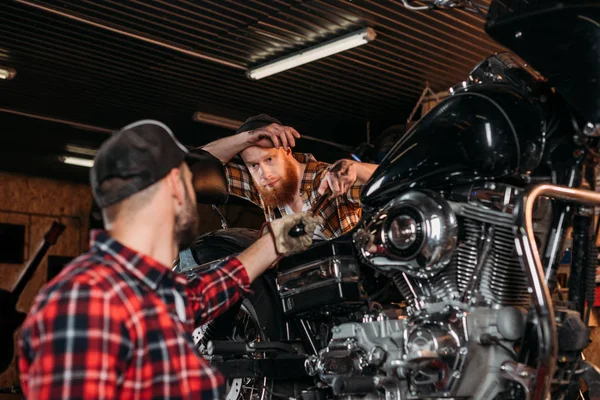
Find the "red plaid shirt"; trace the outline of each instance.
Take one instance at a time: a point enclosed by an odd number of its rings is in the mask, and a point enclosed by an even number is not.
[[[25,395],[33,399],[111,399],[115,398],[138,399],[187,399],[222,398],[225,377],[208,365],[198,352],[191,336],[193,329],[218,315],[240,298],[240,293],[249,290],[249,280],[244,267],[235,257],[189,281],[152,259],[122,245],[102,231],[94,231],[92,235],[91,250],[75,260],[56,278],[42,289],[22,328],[19,357],[20,377]]]
[[[356,182],[344,195],[331,200],[326,200],[318,214],[326,221],[322,227],[322,234],[328,239],[340,236],[350,231],[360,220],[362,213],[362,209],[360,205],[360,195],[363,185]],[[265,207],[259,192],[247,167],[240,158],[236,157],[225,165],[229,192],[234,195],[248,200],[262,208],[267,220],[271,221],[277,218],[274,208]],[[312,205],[319,199],[318,188],[330,165],[316,160],[313,155],[306,153],[293,153],[295,159],[306,167],[302,178],[300,194],[303,202],[303,211],[312,211]],[[285,207],[277,207],[279,212],[282,216],[287,214]]]

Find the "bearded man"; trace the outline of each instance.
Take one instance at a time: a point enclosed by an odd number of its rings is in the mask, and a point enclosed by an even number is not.
[[[61,273],[41,290],[23,325],[19,346],[19,362],[21,385],[26,397],[33,399],[212,399],[223,398],[225,378],[201,357],[192,339],[193,329],[222,313],[250,290],[249,285],[281,256],[307,248],[310,244],[317,219],[304,214],[284,218],[266,226],[269,232],[236,257],[227,258],[219,266],[199,274],[191,281],[172,271],[171,266],[180,249],[188,247],[196,237],[198,218],[191,170],[186,162],[197,161],[196,157],[177,141],[170,129],[159,121],[143,120],[126,126],[104,143],[97,153],[91,175],[93,196],[102,211],[106,231],[92,231],[90,250],[70,263]],[[301,222],[305,225],[306,235],[295,238],[288,235],[290,228]],[[202,177],[201,163],[193,168]]]
[[[348,159],[342,159],[332,165],[318,161],[309,153],[293,153],[292,149],[300,135],[294,128],[283,125],[280,121],[265,114],[260,114],[246,120],[234,135],[211,142],[202,148],[225,163],[230,194],[247,199],[263,209],[267,221],[272,221],[282,216],[311,211],[321,195],[330,190],[331,194],[318,211],[325,222],[315,230],[314,239],[330,239],[349,232],[358,222],[361,216],[360,195],[361,189],[376,169],[378,165],[358,162]]]

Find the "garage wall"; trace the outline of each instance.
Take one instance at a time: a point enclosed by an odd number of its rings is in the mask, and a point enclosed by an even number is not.
[[[24,264],[0,264],[0,289],[12,290],[28,261],[35,253],[44,235],[56,219],[67,227],[56,244],[50,249],[20,297],[17,307],[20,311],[27,312],[40,288],[47,280],[49,256],[56,256],[74,258],[88,249],[90,222],[90,213],[92,209],[92,197],[89,185],[72,183],[4,172],[0,172],[0,223],[25,225],[25,243],[23,251]],[[263,212],[258,208],[240,199],[229,204],[221,206],[221,210],[232,227],[259,228],[264,220]],[[221,228],[219,218],[209,205],[198,205],[201,233],[212,231]],[[18,384],[18,373],[14,359],[10,369],[0,373],[0,389]],[[19,332],[14,337],[16,342]]]
[[[87,249],[89,217],[92,201],[91,193],[88,185],[63,182],[46,179],[0,172],[0,223],[20,224],[25,226],[24,264],[0,264],[0,288],[6,290],[12,289],[27,263],[39,246],[44,235],[48,230],[55,219],[67,227],[55,246],[51,247],[47,254],[52,256],[75,257]],[[28,311],[38,291],[46,281],[47,275],[48,256],[46,256],[19,298],[17,308],[24,312]],[[14,359],[10,368],[0,374],[0,389],[18,384],[18,377]],[[14,338],[17,339],[18,331]]]

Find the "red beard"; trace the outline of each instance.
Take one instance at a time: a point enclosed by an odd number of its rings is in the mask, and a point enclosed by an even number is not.
[[[258,186],[259,191],[265,207],[269,207],[271,208],[291,203],[295,194],[298,190],[299,179],[297,170],[289,159],[285,165],[284,173],[277,184],[272,187]]]

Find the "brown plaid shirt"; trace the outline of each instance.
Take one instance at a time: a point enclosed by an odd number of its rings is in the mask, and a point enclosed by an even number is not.
[[[339,236],[350,231],[358,222],[361,216],[360,193],[363,185],[356,183],[350,188],[346,194],[334,199],[327,200],[323,205],[319,213],[325,222],[322,228],[322,234],[329,239]],[[226,172],[230,194],[249,200],[263,209],[266,219],[270,221],[277,217],[273,208],[265,207],[248,169],[240,159],[237,157],[226,164]],[[294,153],[295,159],[306,166],[302,178],[300,194],[304,205],[304,209],[310,210],[319,197],[317,190],[330,164],[319,162],[309,153]],[[282,216],[287,214],[285,207],[277,207]]]

